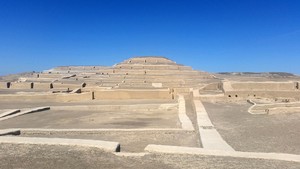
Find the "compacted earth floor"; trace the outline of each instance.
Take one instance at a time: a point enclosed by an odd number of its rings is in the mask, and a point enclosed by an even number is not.
[[[251,105],[246,102],[232,103],[215,103],[203,102],[204,105],[208,113],[210,118],[217,129],[226,142],[230,145],[236,150],[241,151],[266,152],[288,153],[295,154],[300,154],[300,113],[283,114],[269,115],[253,115],[247,112],[248,109]]]
[[[176,107],[175,101],[165,100],[104,100],[102,101],[76,102],[45,102],[41,101],[39,102],[13,102],[0,101],[0,112],[3,112],[8,109],[16,109],[33,108],[43,106],[50,106],[50,110],[28,114],[5,120],[0,122],[0,128],[4,129],[7,128],[50,128],[65,129],[80,128],[84,129],[103,128],[118,128],[122,129],[127,128],[181,128],[178,116],[178,108],[150,110],[143,109],[143,104],[150,104],[159,106],[162,104],[174,104]],[[73,110],[52,110],[51,106],[68,106],[70,107],[78,105],[88,106],[107,105],[116,105],[121,106],[140,105],[141,110],[124,110],[124,108],[121,110],[101,110],[101,106],[98,110],[76,110],[76,106]]]
[[[123,111],[104,111],[100,110],[88,111],[64,110],[49,110],[47,111],[37,112],[20,116],[5,120],[0,122],[0,128],[46,128],[69,129],[80,128],[84,129],[103,128],[117,128],[121,129],[128,128],[180,128],[180,123],[178,118],[178,114],[177,110],[145,111],[133,111],[129,110]]]
[[[93,130],[98,129],[104,129],[99,131],[93,132],[86,131],[78,132],[67,131],[51,132],[46,131],[42,132],[33,132],[22,130],[21,136],[30,137],[48,137],[65,138],[88,139],[115,141],[120,143],[122,151],[129,152],[143,152],[145,147],[149,144],[157,144],[196,147],[201,147],[198,133],[195,131],[181,131],[181,124],[178,117],[178,108],[164,109],[156,109],[149,111],[143,109],[139,110],[105,111],[100,109],[98,110],[52,110],[51,106],[103,105],[129,105],[150,104],[157,105],[157,107],[162,104],[173,104],[177,101],[169,100],[104,100],[102,101],[78,102],[57,103],[59,102],[33,102],[27,103],[21,102],[17,104],[0,102],[0,106],[7,109],[18,108],[24,108],[44,106],[50,106],[50,110],[28,114],[5,120],[0,122],[0,129],[16,128],[43,129],[65,129],[63,130],[89,129]],[[188,109],[189,116],[193,114],[193,110]],[[132,129],[132,131],[123,131],[120,129]],[[149,129],[147,130],[138,130],[140,129]],[[112,131],[109,129],[116,129]]]
[[[90,133],[86,132],[80,133],[65,132],[57,133],[50,133],[44,132],[44,134],[40,134],[27,132],[23,132],[20,136],[25,137],[37,137],[58,138],[86,139],[99,140],[112,141],[119,142],[121,146],[121,152],[143,152],[146,146],[150,144],[169,145],[179,146],[194,147],[200,147],[198,136],[194,131],[102,131],[104,132]]]
[[[254,169],[252,168],[261,169],[296,169],[300,168],[300,163],[272,160],[250,159],[226,157],[205,156],[197,155],[163,154],[148,154],[144,156],[127,157],[114,155],[114,154],[95,149],[66,146],[49,146],[27,145],[0,144],[0,168],[6,169],[15,168],[34,169],[38,168],[43,169],[61,168],[68,169],[79,169],[86,168],[95,169],[93,168],[112,169],[118,168],[126,169],[139,168],[150,169],[154,168],[175,169],[195,168],[196,169]]]

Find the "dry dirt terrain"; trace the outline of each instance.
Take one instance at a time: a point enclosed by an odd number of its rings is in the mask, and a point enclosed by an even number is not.
[[[224,73],[214,74],[202,71],[193,70],[191,67],[179,64],[164,57],[149,57],[134,57],[112,66],[62,66],[43,71],[5,76],[0,78],[0,168],[126,168],[233,168],[248,169],[287,168],[296,169],[300,168],[300,77],[289,73],[276,72],[270,73]]]
[[[209,113],[211,119],[222,136],[225,140],[237,150],[241,151],[264,152],[281,152],[295,154],[300,154],[300,137],[299,133],[300,129],[300,114],[298,113],[289,114],[267,115],[258,115],[254,116],[248,113],[247,110],[251,105],[247,101],[239,104],[235,103],[204,103],[205,107]]]
[[[203,156],[195,155],[158,154],[151,154],[140,157],[129,157],[117,156],[111,153],[107,153],[95,149],[79,148],[75,147],[59,146],[14,145],[4,144],[1,145],[0,160],[0,168],[23,168],[30,169],[41,168],[45,169],[60,168],[68,169],[95,168],[101,168],[105,169],[116,168],[143,168],[150,169],[155,168],[178,169],[182,168],[212,169],[216,168],[225,169],[254,169],[252,168],[263,169],[275,168],[282,169],[282,168],[289,169],[298,169],[300,165],[299,163],[287,162],[272,160],[250,159],[246,159],[226,157]]]

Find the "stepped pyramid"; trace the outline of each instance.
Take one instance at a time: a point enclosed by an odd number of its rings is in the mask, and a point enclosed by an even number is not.
[[[43,77],[52,77],[56,75],[66,74],[73,75],[75,77],[66,78],[61,81],[68,82],[77,79],[76,81],[83,83],[83,82],[93,86],[97,85],[105,87],[124,88],[157,88],[186,87],[192,87],[206,80],[213,79],[212,75],[206,72],[198,71],[192,69],[191,67],[178,64],[170,59],[163,57],[145,56],[147,57],[134,57],[126,60],[111,67],[97,66],[71,66],[57,67],[53,69],[46,71],[42,74]],[[41,75],[38,76],[41,78]]]

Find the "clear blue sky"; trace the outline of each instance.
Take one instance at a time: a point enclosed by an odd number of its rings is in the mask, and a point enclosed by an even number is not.
[[[154,55],[165,56],[179,63],[191,66],[195,69],[213,72],[232,71],[253,71],[257,72],[274,71],[285,71],[300,74],[300,0],[126,0],[67,0],[0,0],[0,74],[13,73],[27,71],[39,71],[62,65],[112,65],[133,56]]]

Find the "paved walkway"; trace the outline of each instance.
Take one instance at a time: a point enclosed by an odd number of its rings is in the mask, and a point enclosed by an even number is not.
[[[197,119],[198,127],[200,135],[200,138],[204,149],[214,150],[233,151],[235,150],[229,145],[225,141],[214,127],[210,120],[210,119],[201,101],[199,100],[194,100],[195,110],[196,108]]]

